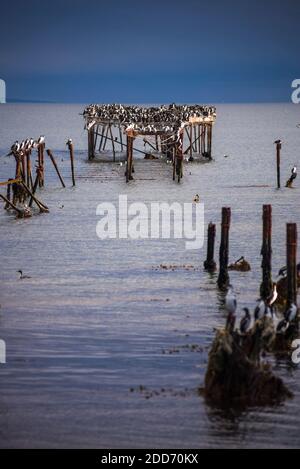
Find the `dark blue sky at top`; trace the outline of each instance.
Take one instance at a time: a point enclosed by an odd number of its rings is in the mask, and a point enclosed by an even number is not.
[[[292,79],[300,77],[300,51],[299,47],[300,15],[300,0],[181,0],[122,0],[107,1],[99,0],[0,0],[0,78],[6,79],[8,99],[66,102],[134,102],[138,103],[163,102],[227,102],[290,101]]]

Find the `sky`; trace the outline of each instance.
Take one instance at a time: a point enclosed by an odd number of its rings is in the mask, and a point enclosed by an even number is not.
[[[0,77],[6,81],[8,100],[12,101],[153,103],[168,102],[205,103],[232,102],[290,102],[292,80],[300,77],[299,44],[300,0],[121,0],[13,0],[0,0]]]

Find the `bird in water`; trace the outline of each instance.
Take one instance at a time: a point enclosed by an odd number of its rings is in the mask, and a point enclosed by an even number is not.
[[[23,275],[23,271],[21,270],[16,271],[19,273],[20,273],[20,277],[21,281],[23,279],[27,279],[31,278],[31,277],[27,275]]]
[[[225,299],[225,306],[226,310],[230,313],[235,314],[237,307],[237,302],[236,297],[233,291],[233,288],[230,284]]]
[[[200,200],[200,198],[198,194],[197,193],[194,197],[193,202],[198,203]]]
[[[240,322],[240,332],[243,334],[245,334],[248,330],[250,328],[251,322],[251,317],[250,312],[248,308],[243,308],[243,310],[245,313]]]
[[[226,154],[225,153],[224,158],[228,158],[230,156]]]

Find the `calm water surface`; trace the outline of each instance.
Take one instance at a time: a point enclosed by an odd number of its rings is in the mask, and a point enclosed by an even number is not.
[[[281,138],[284,142],[282,153],[282,180],[286,181],[292,165],[300,163],[300,130],[295,127],[300,120],[299,106],[286,104],[270,105],[219,105],[217,122],[213,134],[213,152],[215,160],[209,164],[193,164],[186,166],[182,184],[173,183],[170,167],[162,161],[136,161],[135,181],[125,185],[123,166],[87,162],[87,141],[80,114],[83,105],[0,105],[0,155],[4,155],[14,140],[45,134],[48,148],[53,150],[67,184],[66,190],[61,188],[49,161],[46,168],[46,187],[40,191],[40,198],[50,207],[50,213],[18,221],[0,209],[0,337],[7,343],[7,365],[0,365],[0,447],[174,447],[300,447],[300,369],[292,366],[289,359],[275,360],[269,357],[277,374],[283,378],[294,394],[294,398],[277,407],[224,412],[207,406],[196,390],[203,385],[209,349],[214,336],[213,328],[223,326],[225,317],[221,297],[215,286],[216,278],[202,271],[206,250],[186,250],[184,240],[99,240],[96,235],[96,205],[102,201],[117,202],[119,194],[127,194],[129,201],[191,202],[197,192],[205,206],[205,222],[215,221],[219,227],[221,206],[231,206],[230,259],[235,260],[243,254],[253,267],[250,273],[231,273],[231,280],[237,293],[240,310],[244,305],[252,308],[257,297],[260,278],[261,213],[263,202],[273,205],[273,274],[285,263],[285,222],[300,222],[300,183],[297,179],[294,190],[274,190],[276,180],[274,139]],[[72,136],[76,152],[77,188],[71,188],[69,161],[64,142]],[[12,176],[14,171],[13,159],[0,156],[0,181]],[[160,264],[195,265],[195,270],[160,271],[152,268]],[[147,400],[144,392],[135,391],[140,385],[158,392]],[[21,268],[33,278],[20,281],[16,272]],[[190,351],[193,344],[200,345],[196,352]]]

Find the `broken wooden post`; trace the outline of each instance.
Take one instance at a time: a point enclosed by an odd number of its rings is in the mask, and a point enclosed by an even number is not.
[[[40,170],[38,166],[36,169],[36,178],[32,188],[32,193],[34,196],[35,192],[36,192],[40,177]],[[33,202],[33,198],[32,195],[28,204],[29,207],[31,207]]]
[[[71,164],[72,180],[73,186],[75,186],[75,182],[74,167],[74,159],[73,146],[72,139],[68,139],[67,143],[68,149],[69,147],[70,157]]]
[[[205,261],[204,262],[204,268],[209,271],[215,271],[216,269],[216,263],[214,260],[214,247],[216,231],[216,225],[210,222],[208,226],[207,237],[207,257]]]
[[[228,265],[229,247],[229,233],[231,217],[231,211],[230,207],[223,207],[222,210],[221,235],[221,240],[219,254],[219,274],[217,282],[219,288],[223,289],[227,287],[229,283]]]
[[[280,154],[282,143],[281,145],[281,140],[277,140],[274,142],[276,145],[276,158],[277,176],[277,187],[279,190],[280,186]]]
[[[12,202],[7,198],[1,194],[0,195],[0,199],[1,197],[6,204],[6,206],[10,206],[11,208],[17,212],[19,218],[20,217],[21,217],[23,213],[24,212],[20,209]]]
[[[22,185],[30,197],[31,197],[38,207],[41,213],[42,212],[49,212],[49,211],[48,207],[39,200],[35,196],[26,185],[24,182],[21,182]]]
[[[289,307],[293,304],[297,305],[297,223],[287,223],[286,228],[286,252],[287,274],[287,307]]]
[[[50,149],[46,149],[47,153],[50,158],[53,165],[59,178],[61,183],[64,188],[66,187],[62,177],[57,166],[57,164],[53,155]]]
[[[272,205],[263,205],[263,223],[262,246],[261,250],[262,260],[262,265],[261,263],[262,271],[262,281],[260,289],[260,294],[262,299],[266,299],[270,294],[272,290],[272,276],[271,272],[272,246]]]
[[[95,158],[94,147],[94,131],[93,127],[88,130],[88,159],[90,160]]]

